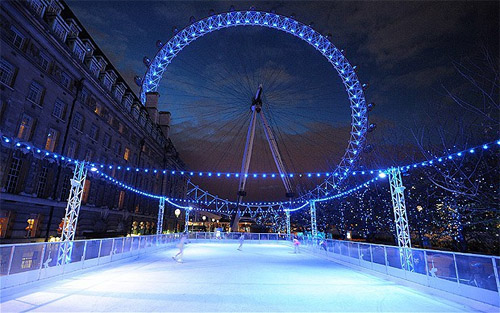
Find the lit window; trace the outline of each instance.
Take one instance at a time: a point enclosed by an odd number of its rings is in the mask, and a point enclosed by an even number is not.
[[[91,181],[87,179],[85,182],[83,190],[82,198],[82,202],[85,203],[87,203],[89,196],[90,191]]]
[[[123,158],[128,161],[130,156],[130,149],[126,147],[124,153]]]
[[[65,112],[66,108],[66,104],[59,99],[57,99],[54,105],[52,115],[60,119],[64,119]]]
[[[25,40],[25,36],[17,29],[13,26],[11,26],[10,29],[11,42],[18,48],[22,50],[23,46]]]
[[[57,143],[59,133],[58,131],[51,128],[50,128],[48,132],[45,146],[45,150],[51,151],[53,152]]]
[[[22,140],[29,140],[31,136],[32,129],[34,120],[33,119],[33,118],[25,114],[24,113],[19,127],[18,133],[16,137]]]
[[[76,130],[81,131],[82,131],[84,122],[84,118],[83,117],[80,113],[76,112],[73,118],[73,126]]]
[[[11,212],[9,212],[6,214],[7,216],[0,217],[0,238],[5,238],[6,232],[7,232],[7,228],[9,224],[9,214],[7,214]]]
[[[16,189],[19,176],[22,163],[21,159],[17,156],[13,156],[12,159],[8,173],[5,187],[7,192],[10,193],[14,193]]]
[[[101,115],[102,108],[101,107],[99,104],[95,104],[94,112],[98,115]]]
[[[118,207],[119,209],[123,209],[124,201],[125,197],[125,193],[124,191],[120,191],[119,196]]]
[[[25,227],[26,235],[27,238],[31,238],[36,237],[36,234],[38,229],[39,219],[37,215],[33,216],[33,215],[25,222],[27,222],[27,226]],[[27,256],[23,255],[21,262],[21,268],[30,268],[33,264],[33,259],[32,251],[31,255]]]
[[[77,144],[76,140],[70,140],[68,144],[67,155],[67,156],[71,158],[75,158],[76,153],[78,145],[78,142]]]
[[[2,58],[0,62],[0,82],[10,87],[12,86],[14,78],[14,76],[16,68],[11,64],[9,62]]]
[[[40,105],[42,100],[42,95],[43,97],[44,90],[43,86],[33,81],[30,86],[29,89],[27,99],[36,104]]]
[[[90,138],[94,140],[96,140],[98,139],[99,127],[97,125],[93,124],[92,124],[89,134]]]

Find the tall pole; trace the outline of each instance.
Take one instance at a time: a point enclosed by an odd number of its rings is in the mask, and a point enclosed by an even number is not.
[[[74,237],[75,237],[78,219],[84,188],[87,172],[85,165],[85,161],[76,161],[76,164],[73,177],[71,180],[71,187],[66,209],[61,237],[61,242],[58,255],[57,264],[60,265],[67,263],[71,260],[71,255]]]
[[[404,194],[405,187],[403,185],[401,175],[401,171],[399,167],[396,168],[391,168],[388,173],[389,177],[391,194],[394,213],[397,237],[401,263],[403,269],[414,272],[414,265],[411,247],[411,242]]]
[[[185,223],[184,232],[188,232],[188,225],[189,219],[190,209],[186,209],[185,212]]]
[[[315,200],[310,200],[309,202],[310,206],[311,222],[311,229],[313,244],[314,244],[318,234],[317,233],[316,211],[316,209]]]
[[[285,210],[286,216],[286,225],[287,237],[288,241],[290,239],[291,229],[290,216],[290,212],[289,210]]]
[[[166,198],[162,197],[159,200],[159,209],[158,214],[157,229],[156,234],[161,234],[163,230],[163,219],[164,215],[165,199]]]

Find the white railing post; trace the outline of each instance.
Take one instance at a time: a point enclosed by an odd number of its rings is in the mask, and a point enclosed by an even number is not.
[[[7,273],[7,277],[10,274],[12,263],[14,253],[15,249],[15,246],[12,246],[11,248],[11,252],[9,258],[8,268]]]
[[[496,263],[496,261],[495,257],[491,257],[493,267],[496,283],[497,288],[497,292],[499,295],[500,298],[500,284],[499,275]]]

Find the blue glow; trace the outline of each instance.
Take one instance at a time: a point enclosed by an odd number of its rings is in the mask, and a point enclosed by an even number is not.
[[[387,174],[386,176],[386,173],[382,172],[377,175],[381,178],[386,178]]]

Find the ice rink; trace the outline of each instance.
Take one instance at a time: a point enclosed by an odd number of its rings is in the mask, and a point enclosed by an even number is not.
[[[284,245],[260,244],[245,244],[242,251],[237,251],[237,244],[191,243],[186,246],[183,264],[178,263],[171,259],[177,249],[168,249],[148,256],[119,263],[54,280],[38,283],[15,294],[1,296],[1,312],[35,311],[40,312],[256,312],[471,312],[469,308],[430,296],[396,284],[305,253],[294,254],[292,248]]]

